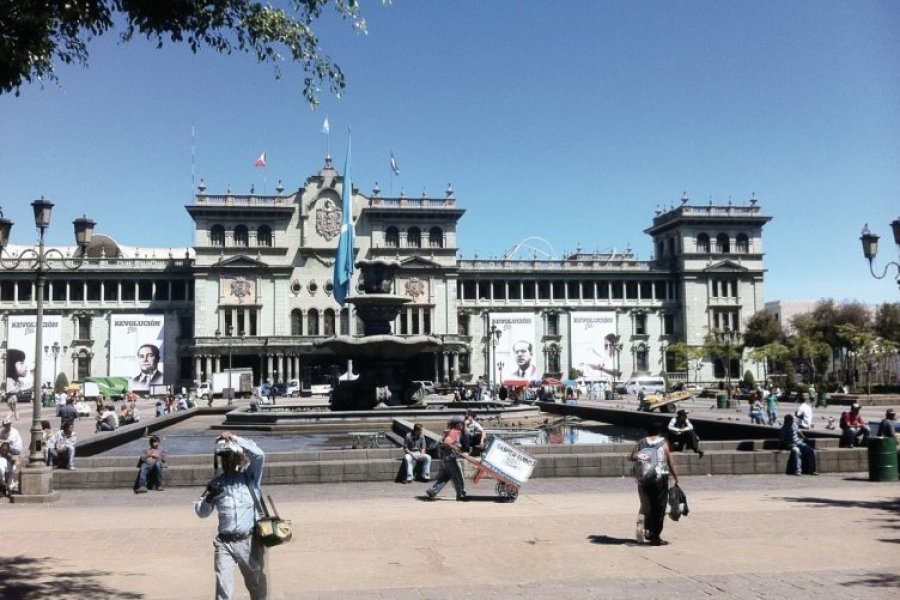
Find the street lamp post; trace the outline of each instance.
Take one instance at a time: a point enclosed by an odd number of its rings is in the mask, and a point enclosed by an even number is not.
[[[731,349],[732,345],[740,342],[741,333],[730,330],[728,327],[716,334],[719,341],[725,345],[725,363],[726,377],[727,397],[729,401],[729,405],[732,398],[731,389]]]
[[[67,346],[60,346],[59,342],[55,342],[50,346],[44,346],[44,354],[52,354],[54,370],[51,380],[51,387],[55,388],[56,378],[58,374],[57,363],[60,352],[65,353],[67,349]]]
[[[28,248],[15,257],[2,257],[9,241],[9,235],[13,224],[11,220],[4,218],[0,209],[0,264],[6,270],[14,270],[23,264],[35,272],[36,296],[35,357],[31,436],[29,447],[28,463],[21,473],[21,495],[12,500],[23,502],[49,502],[58,499],[58,492],[52,491],[52,469],[44,464],[42,449],[41,406],[40,400],[42,381],[42,338],[44,299],[44,292],[46,284],[46,272],[52,268],[63,267],[72,270],[80,268],[84,262],[86,249],[92,238],[95,222],[85,217],[79,218],[73,222],[76,242],[80,252],[72,259],[55,248],[46,249],[44,242],[45,231],[50,225],[53,203],[42,198],[32,202],[35,225],[39,232],[38,247]]]
[[[620,335],[615,335],[612,339],[611,349],[613,352],[614,374],[613,381],[612,398],[615,399],[617,392],[617,377],[621,374],[620,367],[620,354],[623,347]]]
[[[488,365],[490,365],[496,358],[496,349],[502,334],[502,330],[493,323],[490,328],[489,337],[490,345],[492,352],[492,356],[489,356]],[[500,377],[500,373],[498,370],[498,378],[491,387],[491,397],[495,399],[496,390],[499,389]],[[489,372],[488,376],[489,382],[492,376]]]
[[[497,370],[498,376],[497,380],[498,384],[498,391],[501,384],[502,380],[502,370],[504,366],[504,363],[500,360],[497,364]]]
[[[228,386],[227,401],[230,406],[233,402],[234,391],[232,385],[232,352],[233,354],[232,346],[231,333],[234,329],[232,327],[228,327],[226,336],[227,340],[228,358]],[[218,342],[220,340],[221,332],[217,329],[215,332],[215,336]]]
[[[873,262],[878,250],[878,244],[879,236],[870,232],[867,225],[864,227],[860,238],[863,248],[864,257],[868,260],[870,268],[870,273],[877,279],[881,279],[885,277],[890,266],[894,266],[897,270],[897,274],[896,281],[900,287],[900,263],[891,261],[885,267],[880,276],[875,272]],[[891,222],[891,226],[895,243],[900,249],[900,218]]]

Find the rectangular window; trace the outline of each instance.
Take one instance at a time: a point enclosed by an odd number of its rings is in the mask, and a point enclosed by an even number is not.
[[[98,302],[101,300],[101,287],[99,281],[87,281],[87,301]]]
[[[673,314],[664,314],[663,325],[664,329],[663,333],[666,335],[675,335],[675,320]]]
[[[573,282],[567,282],[567,295],[569,299],[573,300],[577,300],[581,299],[580,282],[575,281]]]
[[[500,300],[506,300],[505,281],[492,281],[493,295],[493,299]]]
[[[132,302],[135,300],[135,283],[132,281],[123,281],[121,285],[121,301]]]
[[[641,299],[647,300],[652,299],[652,282],[646,281],[640,283],[640,295]]]
[[[550,285],[546,282],[538,282],[538,300],[550,300]]]
[[[547,324],[547,335],[554,336],[559,336],[559,315],[554,313],[555,314],[548,314],[546,318]]]
[[[428,335],[432,333],[431,328],[431,315],[430,310],[430,308],[423,309],[423,334]]]
[[[169,287],[170,283],[167,281],[157,281],[156,284],[156,291],[154,301],[169,301],[170,297],[169,291]]]
[[[77,302],[84,302],[84,285],[82,281],[69,281],[69,297],[70,301]]]
[[[647,318],[646,314],[636,314],[635,317],[635,335],[647,335]]]
[[[10,281],[2,281],[0,284],[0,300],[5,301],[12,301],[14,298],[14,283]]]
[[[51,297],[54,302],[66,302],[66,291],[68,283],[67,281],[62,280],[60,281],[54,281],[52,285],[52,292]]]
[[[138,282],[138,300],[142,302],[149,302],[153,300],[152,296],[153,286],[151,281],[142,280]]]
[[[523,284],[523,300],[535,300],[535,283],[532,281],[525,281]]]
[[[458,315],[457,322],[457,326],[459,335],[467,336],[470,335],[469,331],[470,315]]]
[[[598,290],[597,288],[598,293],[597,295],[599,299],[609,299],[610,295],[610,291],[608,282],[601,281],[597,283]]]
[[[637,291],[637,283],[632,281],[628,281],[630,282],[626,282],[626,299],[630,299],[630,300],[638,298]]]
[[[655,298],[658,300],[663,300],[667,299],[666,296],[666,283],[662,281],[654,281],[655,291]]]
[[[470,356],[467,354],[459,354],[458,357],[459,365],[459,369],[461,374],[471,374],[470,360]]]
[[[114,302],[117,300],[118,282],[110,280],[103,281],[103,300],[109,302]]]
[[[172,295],[171,299],[174,301],[184,301],[186,297],[186,288],[188,283],[184,281],[176,281],[172,283]]]
[[[26,301],[30,301],[32,298],[32,284],[28,282],[18,282],[17,285],[18,300],[21,302]]]
[[[591,300],[595,299],[595,286],[594,282],[590,281],[582,282],[582,297],[587,300]]]
[[[517,300],[521,299],[521,285],[522,285],[520,281],[512,281],[508,283],[508,296],[510,300]]]
[[[564,283],[559,281],[554,281],[552,285],[552,298],[555,300],[563,300],[565,297],[565,290]]]
[[[87,316],[79,316],[77,319],[77,335],[79,340],[91,340],[91,318]]]
[[[612,293],[612,299],[619,300],[623,299],[623,282],[619,281],[613,281],[611,285]]]

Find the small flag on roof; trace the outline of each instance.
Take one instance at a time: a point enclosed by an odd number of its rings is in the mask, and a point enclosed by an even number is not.
[[[265,167],[267,159],[265,151],[256,159],[255,163],[255,167]]]
[[[326,116],[323,123],[321,131],[322,134],[326,134],[326,135],[330,133],[330,126],[328,117]]]
[[[390,167],[392,171],[395,176],[399,176],[400,172],[395,158],[393,154],[393,152],[391,152],[390,157]]]

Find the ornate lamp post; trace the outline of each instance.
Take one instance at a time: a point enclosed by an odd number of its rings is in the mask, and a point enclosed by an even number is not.
[[[730,403],[732,398],[731,391],[731,349],[732,345],[740,343],[741,336],[740,332],[730,330],[729,327],[716,333],[716,337],[720,343],[724,344],[725,348],[725,365],[726,375],[727,397]]]
[[[868,260],[870,268],[870,273],[877,279],[881,279],[885,277],[890,266],[894,266],[897,270],[897,274],[896,281],[900,287],[900,263],[896,262],[888,262],[881,274],[881,275],[876,274],[873,264],[874,259],[877,253],[879,236],[870,232],[867,225],[865,225],[860,238],[863,248],[864,257]],[[896,245],[900,248],[900,217],[891,223],[894,240]]]
[[[29,448],[28,462],[21,475],[21,495],[12,499],[21,502],[49,502],[58,499],[58,492],[52,491],[52,469],[44,464],[42,450],[41,407],[42,363],[42,340],[44,292],[46,284],[46,273],[49,269],[62,267],[72,270],[80,268],[85,261],[85,251],[92,238],[95,222],[85,217],[79,218],[73,222],[76,242],[80,251],[73,259],[54,248],[46,249],[44,243],[44,233],[50,225],[53,203],[42,198],[32,202],[35,225],[39,232],[39,239],[37,248],[28,248],[15,257],[3,255],[9,241],[9,236],[13,223],[0,212],[0,264],[6,270],[14,270],[23,265],[35,271],[36,289],[36,314],[34,386],[32,400],[33,415]]]
[[[492,323],[489,333],[489,338],[492,354],[489,358],[488,362],[489,366],[496,358],[496,349],[502,334],[502,330]],[[495,390],[499,388],[500,379],[498,370],[498,378],[491,387],[491,397],[495,398]],[[490,381],[491,375],[489,372],[488,378]]]
[[[497,375],[498,390],[500,385],[502,385],[502,375],[501,375],[504,365],[503,361],[499,361],[497,364],[497,369],[498,377]]]
[[[620,335],[615,335],[612,340],[612,344],[610,348],[613,354],[613,361],[615,373],[614,373],[612,389],[612,398],[615,399],[617,392],[617,379],[621,372],[620,369],[620,354],[623,348]]]
[[[59,342],[55,342],[50,346],[44,346],[44,354],[52,354],[53,358],[54,371],[51,380],[51,386],[55,387],[56,379],[58,374],[57,363],[60,352],[65,353],[67,350],[67,346],[60,346]]]

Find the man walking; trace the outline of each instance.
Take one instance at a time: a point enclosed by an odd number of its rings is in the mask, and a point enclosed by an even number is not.
[[[260,486],[265,458],[263,451],[251,440],[237,436],[226,430],[217,439],[215,447],[216,464],[221,459],[223,473],[214,478],[194,505],[196,514],[202,518],[208,517],[215,508],[218,512],[218,534],[213,543],[217,600],[228,600],[232,598],[234,587],[234,567],[238,566],[252,600],[265,600],[268,596],[267,579],[265,571],[265,546],[252,534],[258,517],[257,506],[261,497]]]
[[[439,475],[432,487],[425,491],[429,500],[434,500],[438,494],[448,482],[452,481],[456,494],[457,501],[467,501],[464,479],[457,458],[462,454],[461,439],[464,420],[461,416],[451,418],[449,426],[442,439],[442,467]]]

